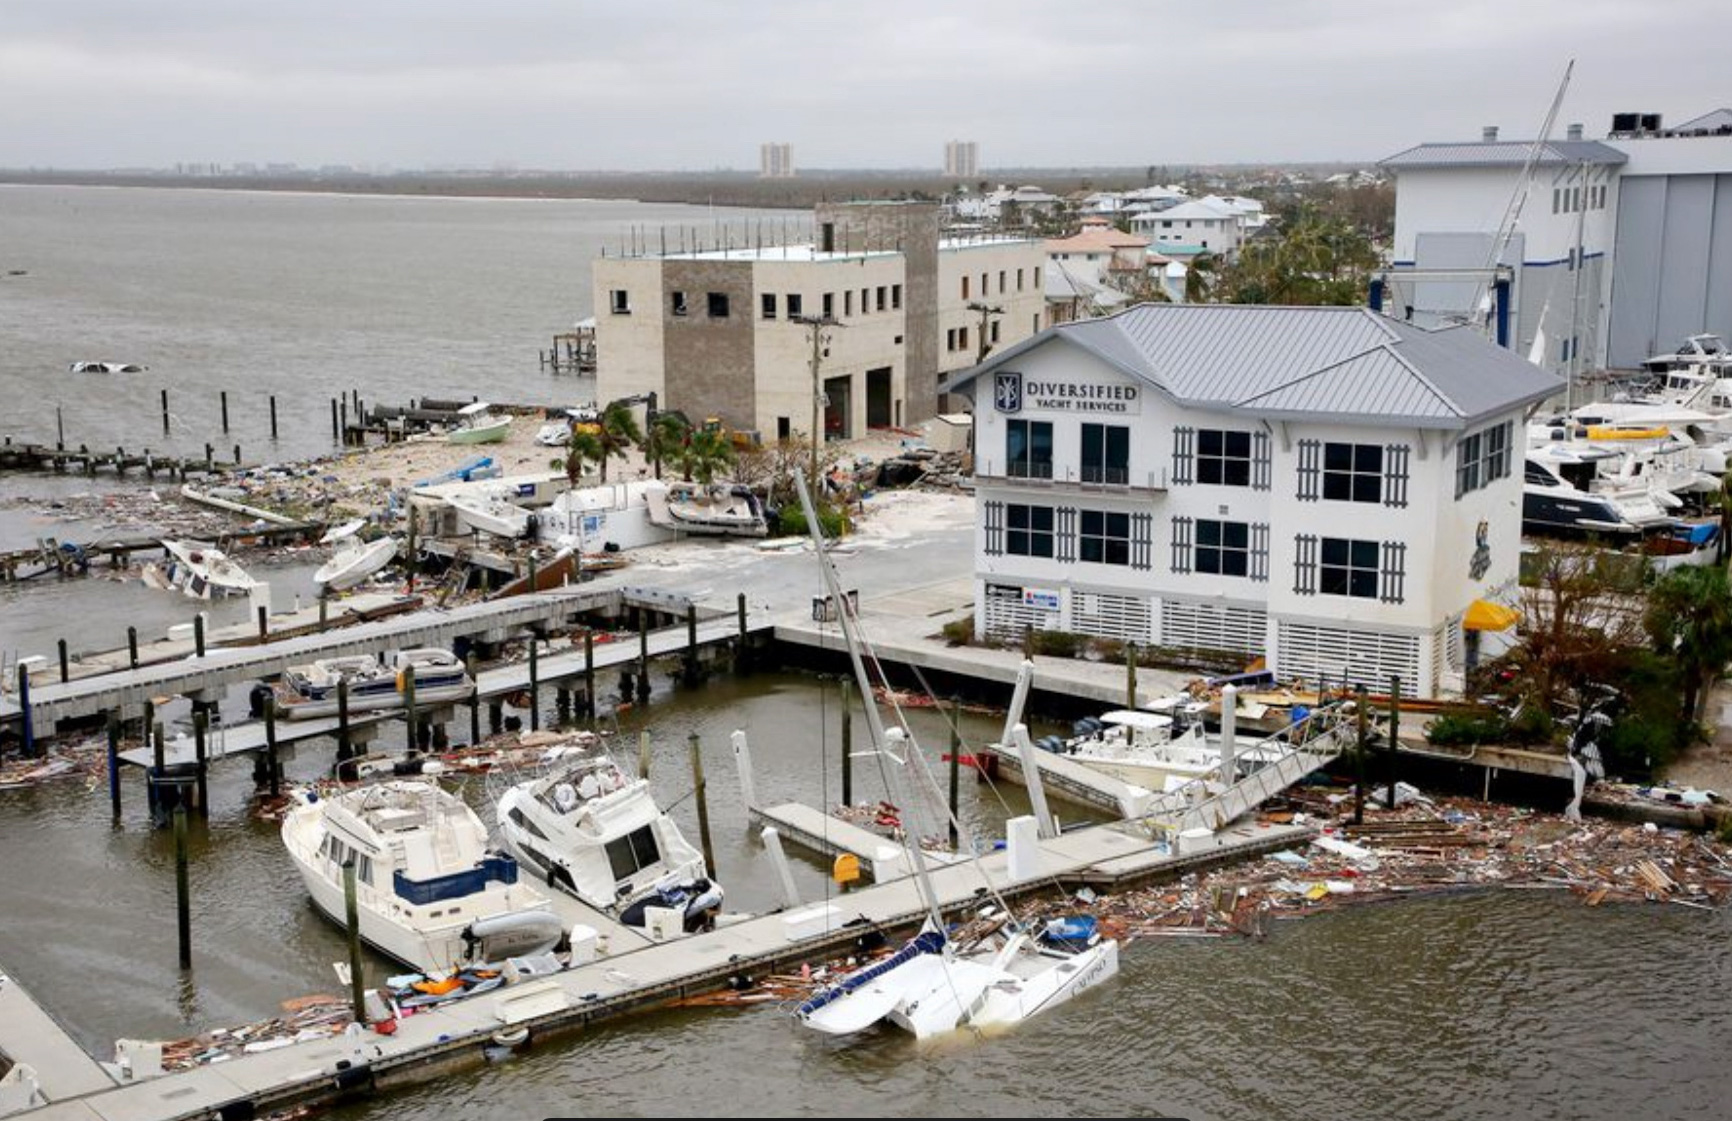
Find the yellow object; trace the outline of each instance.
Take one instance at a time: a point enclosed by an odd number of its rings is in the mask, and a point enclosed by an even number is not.
[[[1665,427],[1643,428],[1624,428],[1604,425],[1600,426],[1589,426],[1587,430],[1589,440],[1657,439],[1667,437],[1670,431]]]
[[[832,875],[834,881],[840,884],[854,883],[860,879],[860,870],[858,857],[851,853],[842,853],[836,857],[833,864]]]
[[[1475,600],[1469,607],[1464,615],[1462,625],[1464,630],[1481,631],[1503,631],[1516,624],[1520,618],[1520,613],[1511,607],[1486,600]]]
[[[1318,901],[1325,897],[1329,894],[1329,888],[1323,883],[1319,882],[1314,884],[1305,894],[1305,898],[1311,901]]]

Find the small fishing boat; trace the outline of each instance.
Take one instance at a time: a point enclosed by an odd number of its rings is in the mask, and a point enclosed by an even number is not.
[[[515,504],[501,493],[484,491],[477,493],[450,494],[443,499],[465,526],[472,530],[512,539],[526,535],[530,526],[530,511]]]
[[[398,540],[388,535],[369,542],[362,539],[358,534],[365,524],[363,519],[356,519],[328,531],[320,540],[320,544],[334,546],[333,554],[314,574],[314,582],[321,588],[336,591],[353,587],[389,564],[398,552]]]
[[[477,444],[499,442],[505,439],[510,430],[511,418],[507,416],[494,416],[489,412],[490,406],[487,402],[475,402],[458,409],[457,420],[446,432],[446,442],[454,444]]]
[[[546,751],[536,773],[507,787],[496,801],[496,823],[505,846],[522,865],[547,882],[624,925],[659,929],[654,909],[663,908],[673,926],[659,927],[661,935],[696,932],[713,926],[722,904],[723,889],[709,878],[702,854],[684,838],[676,823],[656,804],[647,779],[628,777],[594,734],[580,733]]]
[[[282,839],[316,907],[335,922],[345,921],[345,863],[354,862],[360,938],[378,950],[424,973],[444,973],[547,951],[563,941],[563,925],[546,896],[518,880],[518,864],[508,855],[488,850],[484,823],[459,797],[428,781],[393,780],[323,796],[303,790],[282,823]]]
[[[768,524],[762,505],[750,489],[739,485],[671,481],[662,492],[652,491],[647,495],[652,523],[685,533],[761,537],[767,536]]]
[[[289,719],[305,719],[338,714],[340,685],[347,681],[347,704],[350,713],[401,707],[405,704],[408,675],[413,676],[417,706],[448,703],[468,699],[476,687],[463,662],[446,650],[423,648],[400,651],[386,664],[370,655],[352,655],[320,659],[308,664],[288,667],[277,690],[280,710]]]

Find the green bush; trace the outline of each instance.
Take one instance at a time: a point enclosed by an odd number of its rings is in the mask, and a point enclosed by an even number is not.
[[[846,511],[834,506],[820,504],[818,511],[820,526],[827,539],[834,540],[845,536],[851,529],[851,522]],[[786,536],[806,536],[809,532],[803,510],[796,504],[781,508],[778,527],[780,534]]]
[[[974,642],[974,620],[971,616],[951,621],[943,625],[941,629],[942,636],[950,647],[969,645]]]
[[[1032,653],[1052,657],[1075,658],[1084,648],[1088,640],[1087,636],[1072,632],[1037,630],[1032,633]]]
[[[1510,739],[1511,724],[1500,712],[1483,713],[1444,713],[1431,722],[1425,733],[1428,743],[1440,746],[1465,746],[1486,743],[1503,743]]]

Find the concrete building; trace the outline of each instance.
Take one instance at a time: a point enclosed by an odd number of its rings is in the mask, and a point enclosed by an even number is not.
[[[765,143],[760,146],[760,178],[793,178],[795,174],[791,145],[787,143]]]
[[[978,144],[973,141],[963,141],[953,140],[947,142],[945,148],[944,175],[948,178],[954,178],[972,180],[978,176]]]
[[[1180,203],[1165,210],[1136,213],[1129,219],[1132,230],[1150,237],[1156,250],[1166,254],[1168,246],[1195,246],[1218,256],[1229,256],[1236,251],[1246,235],[1247,223],[1244,212],[1222,201],[1200,199]]]
[[[598,401],[655,391],[662,405],[697,419],[713,416],[769,440],[811,434],[815,395],[812,364],[816,338],[826,434],[849,438],[872,428],[913,425],[939,412],[939,379],[978,361],[982,353],[1025,339],[1045,326],[1042,270],[1046,259],[1040,241],[1016,238],[942,239],[937,203],[846,203],[816,209],[816,243],[602,258],[594,264]]]
[[[1521,524],[1520,442],[1525,408],[1557,391],[1557,379],[1464,327],[1430,332],[1356,308],[1143,304],[1110,317],[1054,327],[959,376],[952,388],[974,396],[977,512],[975,626],[979,634],[1016,638],[1027,628],[1076,632],[1148,644],[1264,656],[1276,674],[1385,688],[1396,674],[1408,695],[1430,696],[1459,685],[1477,634],[1467,612],[1478,601],[1509,604],[1516,596]]]
[[[1385,309],[1418,322],[1486,319],[1485,289],[1492,266],[1502,264],[1510,282],[1508,346],[1569,377],[1599,368],[1630,369],[1655,352],[1672,349],[1689,335],[1710,332],[1732,337],[1732,110],[1719,110],[1667,130],[1653,114],[1616,114],[1605,140],[1585,140],[1583,125],[1570,125],[1561,142],[1501,141],[1491,126],[1477,143],[1424,143],[1381,162],[1396,175],[1397,199],[1394,259]],[[1493,258],[1532,155],[1532,174],[1500,259]]]

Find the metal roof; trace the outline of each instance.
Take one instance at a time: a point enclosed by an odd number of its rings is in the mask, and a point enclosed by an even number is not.
[[[1281,307],[1244,305],[1142,304],[1105,318],[1060,325],[1011,347],[952,380],[944,391],[966,388],[976,377],[1012,362],[1032,348],[1060,340],[1079,346],[1126,374],[1150,385],[1184,406],[1268,418],[1304,418],[1354,424],[1410,424],[1421,427],[1457,429],[1560,392],[1562,380],[1462,326],[1432,332],[1355,307]]]
[[[1732,108],[1719,108],[1689,121],[1672,127],[1672,132],[1714,131],[1732,127]]]
[[[1380,161],[1379,166],[1396,169],[1435,167],[1524,167],[1534,145],[1534,141],[1483,141],[1475,142],[1421,144]],[[1625,153],[1600,141],[1547,141],[1542,146],[1535,166],[1583,163],[1621,165],[1629,159]]]

